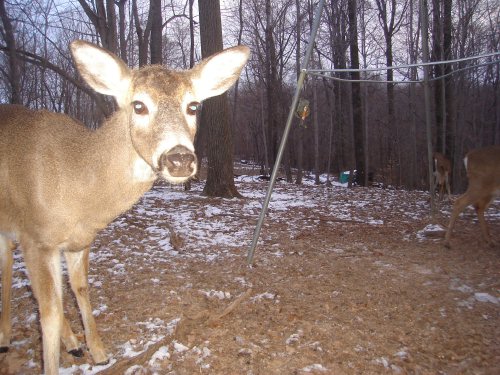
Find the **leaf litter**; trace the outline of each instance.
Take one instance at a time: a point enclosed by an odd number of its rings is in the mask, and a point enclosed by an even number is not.
[[[500,249],[482,243],[473,210],[467,210],[458,221],[452,242],[452,249],[445,249],[440,242],[452,207],[450,202],[440,202],[438,215],[429,216],[428,194],[424,192],[374,188],[347,188],[338,184],[333,187],[277,183],[256,249],[254,266],[246,265],[246,258],[268,183],[244,174],[235,181],[243,199],[208,198],[201,195],[202,183],[194,183],[192,191],[184,192],[182,188],[159,183],[130,210],[119,217],[98,235],[92,249],[89,277],[92,303],[100,332],[112,359],[107,366],[94,366],[87,352],[82,359],[62,353],[60,374],[304,374],[308,373],[351,374],[407,373],[414,374],[500,374]],[[8,353],[0,355],[0,374],[37,374],[41,372],[41,343],[36,304],[31,293],[20,251],[16,249],[14,271],[13,312],[13,345]],[[74,298],[66,285],[64,298],[67,317],[83,343],[83,331]],[[500,204],[497,200],[486,213],[493,237],[500,243]]]

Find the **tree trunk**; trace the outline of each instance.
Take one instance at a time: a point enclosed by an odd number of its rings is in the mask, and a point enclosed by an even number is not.
[[[126,63],[128,62],[127,50],[126,39],[126,28],[125,24],[127,16],[125,12],[125,7],[127,0],[118,0],[117,4],[119,11],[119,29],[120,51],[120,56],[122,60]]]
[[[117,53],[117,45],[116,14],[114,6],[115,6],[114,0],[106,0],[106,6],[104,0],[96,0],[95,3],[96,12],[95,13],[85,0],[78,0],[84,11],[94,26],[99,36],[100,36],[103,47],[114,53]]]
[[[189,0],[189,23],[190,45],[190,58],[189,67],[191,68],[194,66],[195,62],[195,44],[194,23],[194,19],[193,8],[194,0]]]
[[[433,82],[434,92],[435,123],[436,131],[436,141],[433,146],[438,150],[444,153],[443,147],[445,147],[444,128],[444,101],[443,99],[445,95],[444,90],[444,85],[442,80],[438,80]],[[442,39],[441,0],[432,0],[432,46],[431,61],[439,61],[443,60]],[[433,74],[434,78],[443,76],[443,67],[440,63],[433,66]]]
[[[115,7],[115,0],[106,0],[106,15],[107,21],[106,26],[107,34],[106,32],[107,44],[107,48],[114,53],[118,52],[117,28],[116,12]]]
[[[148,53],[149,39],[151,28],[151,19],[152,18],[148,17],[148,21],[145,29],[142,28],[139,16],[137,5],[137,0],[132,0],[132,10],[137,37],[138,41],[139,59],[139,67],[147,65],[148,61]]]
[[[319,135],[318,112],[318,103],[317,86],[318,82],[315,78],[313,81],[313,116],[314,138],[314,143],[315,173],[315,184],[318,185],[320,184],[320,162],[319,157],[320,159],[319,146]]]
[[[201,126],[207,128],[207,152],[208,162],[207,181],[203,191],[205,195],[230,198],[235,197],[241,197],[234,184],[232,131],[229,121],[229,111],[226,93],[206,100],[203,105],[201,120]],[[202,57],[207,57],[223,49],[221,20],[219,0],[203,0],[198,1],[200,24],[200,33]]]
[[[447,75],[444,79],[445,101],[445,129],[444,140],[445,146],[443,149],[444,154],[451,160],[453,160],[453,156],[456,155],[454,142],[455,138],[455,130],[456,118],[454,108],[455,101],[454,98],[454,90],[453,85],[454,81],[451,64],[444,64],[443,69],[443,73]],[[452,0],[444,0],[443,13],[443,54],[444,60],[451,60],[453,56],[452,55]],[[451,179],[454,179],[456,173],[452,173]],[[454,182],[451,187],[455,186]]]
[[[150,44],[151,64],[162,64],[162,23],[161,4],[161,0],[150,0],[150,10],[149,17],[151,20],[151,31]]]
[[[296,179],[295,183],[299,185],[302,183],[303,165],[303,138],[304,134],[303,127],[303,122],[300,122],[296,129],[293,133],[295,135],[296,143],[296,162],[297,170]],[[300,0],[295,0],[296,12],[296,73],[297,81],[300,75],[301,43],[301,31],[300,8]]]
[[[3,25],[5,42],[8,51],[9,65],[9,81],[11,88],[10,102],[13,104],[22,104],[21,95],[21,87],[19,69],[19,60],[17,56],[14,33],[11,21],[6,11],[4,0],[0,0],[0,17]]]
[[[422,187],[419,181],[421,167],[417,161],[417,140],[416,133],[417,135],[416,101],[417,97],[415,84],[408,85],[409,91],[409,99],[408,108],[410,119],[410,143],[411,143],[409,155],[409,169],[410,171],[408,184],[411,189],[422,188]],[[414,4],[414,0],[410,0],[409,7],[409,26],[410,30],[408,38],[408,53],[410,57],[410,64],[416,64],[417,62],[418,51],[417,44],[414,37],[415,33],[413,27],[414,21],[413,21],[415,5]],[[410,70],[410,81],[417,81],[417,68],[413,66]],[[419,34],[418,30],[416,34],[417,36]],[[416,7],[418,10],[418,3]]]
[[[364,133],[363,116],[361,102],[361,97],[360,82],[354,82],[351,85],[352,89],[351,94],[353,127],[355,160],[357,173],[356,174],[356,181],[358,185],[365,186],[365,174]],[[359,61],[357,23],[357,0],[349,0],[348,7],[350,46],[351,68],[354,69],[359,69]],[[351,72],[351,79],[355,81],[359,81],[360,77],[360,72]]]
[[[267,135],[269,158],[271,165],[274,165],[278,149],[278,121],[277,98],[278,93],[277,72],[277,63],[276,48],[273,34],[272,5],[270,0],[266,0],[265,9],[266,14],[265,37],[265,49],[266,80],[267,118]]]

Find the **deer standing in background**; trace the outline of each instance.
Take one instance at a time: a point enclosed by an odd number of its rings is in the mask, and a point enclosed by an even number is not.
[[[450,198],[451,193],[450,188],[451,162],[448,158],[439,152],[433,153],[434,167],[435,186],[439,192],[439,200],[442,200],[444,195],[445,189],[448,195],[448,201]]]
[[[468,187],[465,193],[458,198],[454,204],[448,228],[445,237],[445,246],[450,248],[450,238],[456,221],[461,212],[469,205],[473,205],[476,211],[483,237],[487,243],[491,245],[492,241],[487,224],[484,217],[484,213],[494,198],[500,194],[500,146],[490,146],[480,149],[474,150],[469,152],[464,159],[468,180]]]
[[[116,97],[119,108],[98,130],[92,131],[65,115],[27,109],[21,106],[0,105],[0,261],[2,268],[2,315],[0,321],[0,348],[6,351],[10,343],[10,298],[12,263],[12,239],[20,244],[34,295],[38,301],[42,331],[44,372],[51,375],[58,374],[61,339],[69,353],[82,355],[77,339],[63,313],[61,263],[61,252],[65,256],[71,287],[76,297],[82,318],[88,348],[95,363],[107,363],[108,357],[97,330],[89,300],[88,287],[89,248],[96,234],[120,214],[127,210],[151,187],[159,175],[171,183],[182,183],[195,175],[197,166],[193,143],[196,130],[196,113],[202,100],[223,93],[235,83],[249,56],[249,48],[242,46],[230,48],[206,59],[188,71],[172,71],[157,65],[131,71],[123,61],[104,49],[82,41],[75,41],[70,46],[73,59],[81,75],[96,92]]]

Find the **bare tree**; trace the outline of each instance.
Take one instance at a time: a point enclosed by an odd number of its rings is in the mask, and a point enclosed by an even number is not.
[[[162,64],[162,17],[161,0],[150,0],[150,7],[149,18],[151,18],[151,33],[150,44],[151,64]]]
[[[119,26],[119,30],[120,52],[120,56],[123,61],[127,64],[128,58],[127,54],[126,35],[126,13],[125,6],[128,0],[116,0],[116,5],[118,6],[119,14],[119,21],[118,19]]]
[[[364,147],[365,139],[364,134],[363,115],[361,101],[360,83],[355,81],[360,81],[360,75],[359,71],[353,71],[351,74],[351,79],[356,82],[351,83],[352,89],[351,94],[353,127],[354,137],[354,145],[356,164],[356,182],[362,186],[366,186],[365,160]],[[351,69],[359,69],[359,61],[358,42],[357,38],[358,34],[357,29],[357,0],[349,0],[348,5],[349,30],[350,42],[350,47]]]
[[[19,70],[19,60],[17,55],[15,38],[12,23],[7,13],[4,0],[0,0],[0,16],[2,23],[2,28],[0,29],[0,33],[4,40],[7,48],[9,63],[9,69],[7,73],[8,81],[10,84],[10,102],[14,104],[21,104],[21,86]]]
[[[226,93],[207,100],[203,104],[200,127],[206,127],[207,133],[207,151],[208,163],[207,180],[204,189],[204,194],[211,196],[228,197],[226,198],[241,197],[234,184],[233,161],[233,147],[231,127],[229,121],[229,108]],[[200,20],[200,32],[202,57],[207,57],[223,49],[220,4],[219,0],[200,0],[198,4]]]
[[[393,40],[397,31],[399,30],[404,19],[403,16],[406,10],[408,2],[406,1],[402,3],[395,0],[386,1],[384,0],[376,0],[378,12],[378,17],[381,28],[382,26],[385,42],[385,48],[386,66],[392,68],[394,59],[393,52]],[[386,86],[387,92],[387,128],[391,130],[391,136],[389,140],[389,157],[393,160],[397,160],[399,182],[401,182],[401,172],[400,147],[398,147],[397,136],[399,132],[399,127],[395,119],[394,75],[393,69],[387,69],[387,82]],[[398,7],[402,8],[398,12]]]
[[[94,26],[99,36],[100,36],[103,47],[115,53],[118,52],[117,32],[115,4],[114,0],[93,0],[90,6],[85,0],[78,0],[82,8]]]
[[[302,183],[303,171],[303,160],[304,138],[304,131],[303,122],[300,122],[296,128],[294,133],[295,135],[297,147],[296,155],[297,163],[297,170],[295,183],[299,185]],[[296,67],[296,74],[297,80],[300,76],[301,52],[301,40],[302,20],[301,13],[300,0],[295,0],[296,14],[296,57],[295,61]]]
[[[151,30],[152,25],[152,21],[150,17],[148,17],[145,28],[143,27],[142,22],[139,16],[139,10],[137,0],[132,0],[132,10],[134,21],[135,30],[137,35],[138,50],[139,58],[139,66],[145,66],[148,62],[148,49]]]

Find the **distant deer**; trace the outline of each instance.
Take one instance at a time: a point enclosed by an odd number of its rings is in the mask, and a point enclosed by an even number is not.
[[[454,204],[448,228],[445,237],[445,246],[450,248],[450,238],[456,221],[461,212],[469,205],[473,205],[476,211],[483,236],[487,243],[492,244],[492,241],[487,224],[484,217],[484,213],[494,198],[500,194],[500,146],[492,146],[470,151],[464,159],[464,162],[467,173],[468,181],[468,187],[465,193],[458,198]]]
[[[434,167],[435,186],[439,192],[439,200],[442,200],[444,195],[445,189],[448,195],[448,199],[450,199],[451,192],[450,191],[451,162],[448,158],[439,152],[433,153]]]
[[[127,210],[151,187],[159,175],[171,183],[182,183],[195,175],[197,166],[193,143],[196,130],[196,113],[202,100],[223,93],[235,83],[249,56],[249,49],[243,46],[233,47],[207,58],[190,70],[174,71],[158,66],[150,66],[131,71],[122,60],[105,50],[83,41],[74,41],[70,46],[73,59],[81,75],[92,88],[99,93],[114,96],[120,108],[94,132],[66,115],[27,109],[21,106],[0,105],[0,259],[2,267],[2,316],[0,320],[0,347],[7,351],[10,341],[10,300],[12,257],[12,239],[20,244],[34,295],[38,302],[42,330],[44,371],[48,374],[57,374],[59,369],[60,340],[71,354],[83,355],[76,338],[63,314],[61,264],[61,251],[66,259],[70,283],[80,309],[88,348],[95,363],[107,363],[108,357],[97,330],[89,300],[87,276],[90,246],[96,234],[120,214]]]

